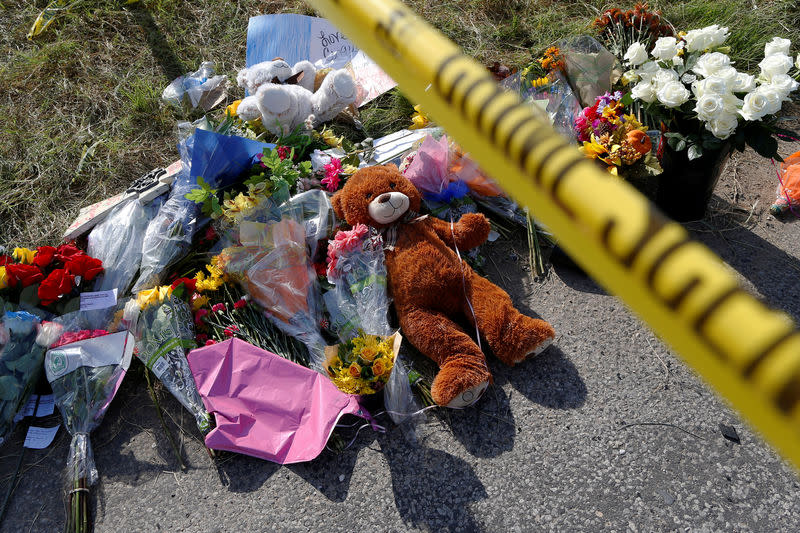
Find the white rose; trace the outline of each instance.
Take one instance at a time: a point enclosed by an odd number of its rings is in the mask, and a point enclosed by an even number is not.
[[[774,54],[764,58],[759,64],[762,76],[769,82],[774,75],[787,74],[792,67],[792,60],[787,54]]]
[[[766,108],[766,114],[774,114],[781,110],[784,99],[778,90],[768,85],[763,85],[756,90],[767,98],[768,104]]]
[[[643,64],[636,70],[636,74],[645,82],[650,82],[655,74],[661,70],[657,63],[653,61],[648,62]]]
[[[670,69],[661,69],[652,77],[651,82],[656,88],[657,90],[668,83],[678,81],[679,78],[677,73]]]
[[[738,119],[736,115],[730,114],[722,114],[706,123],[705,128],[709,131],[716,137],[723,140],[731,136],[735,131],[738,125]]]
[[[684,60],[681,56],[677,55],[672,58],[672,62],[673,66],[683,66],[684,64]]]
[[[800,54],[798,54],[795,64],[796,68],[800,69]]]
[[[677,55],[678,51],[677,39],[674,37],[662,37],[657,39],[651,52],[651,54],[654,58],[665,61],[672,59]]]
[[[701,51],[719,46],[728,38],[728,31],[727,27],[720,27],[717,25],[713,25],[701,29],[689,31],[684,38],[686,42],[686,49],[688,52]]]
[[[659,101],[668,108],[675,108],[680,106],[688,100],[691,94],[680,81],[669,81],[659,88],[656,95]]]
[[[702,121],[709,121],[715,118],[716,115],[722,113],[724,110],[724,102],[722,96],[716,94],[708,93],[698,98],[694,110]]]
[[[744,98],[744,103],[742,108],[739,113],[745,120],[752,121],[759,120],[766,115],[769,102],[767,98],[759,89],[748,94]]]
[[[775,54],[779,54],[788,55],[790,50],[791,44],[790,40],[778,37],[774,37],[770,42],[766,43],[764,56],[767,57]]]
[[[647,48],[642,43],[636,42],[629,47],[624,56],[624,60],[630,65],[635,66],[642,64],[648,60]]]
[[[634,99],[641,100],[647,103],[651,103],[655,101],[656,97],[656,92],[654,87],[650,82],[642,81],[632,88],[631,94]]]
[[[715,76],[724,79],[730,90],[733,85],[737,76],[738,72],[734,67],[728,66],[720,69],[713,75]]]
[[[723,95],[729,93],[729,87],[727,82],[722,78],[716,76],[712,76],[702,80],[698,80],[692,83],[692,91],[696,97],[700,98],[701,97],[708,93],[718,95]]]
[[[701,76],[706,77],[714,75],[722,69],[731,65],[730,58],[726,55],[719,52],[715,52],[711,53],[703,54],[692,69],[692,71]]]
[[[797,89],[800,84],[787,74],[777,75],[773,76],[768,86],[777,90],[781,94],[781,98],[784,100],[788,99],[789,94]]]
[[[732,114],[736,115],[743,105],[743,101],[731,93],[727,93],[722,96],[724,110],[726,114]]]
[[[756,87],[755,77],[751,75],[741,72],[737,72],[736,76],[733,81],[730,87],[733,92],[741,93],[746,92],[752,92]]]

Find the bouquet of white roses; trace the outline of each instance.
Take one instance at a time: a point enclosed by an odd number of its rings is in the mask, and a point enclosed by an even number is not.
[[[778,159],[776,134],[795,135],[777,126],[775,115],[799,84],[792,76],[794,67],[800,71],[800,55],[795,64],[789,54],[791,42],[775,36],[765,47],[765,57],[759,65],[762,72],[757,76],[738,71],[728,55],[729,47],[723,46],[729,35],[728,28],[713,25],[705,28],[679,33],[677,37],[662,37],[656,40],[651,50],[641,43],[632,43],[625,55],[625,63],[631,68],[623,76],[623,83],[631,84],[631,100],[642,102],[644,112],[653,124],[663,123],[669,131],[666,135],[670,147],[676,151],[688,150],[689,160],[701,157],[705,150],[719,149],[729,138],[737,149],[743,150],[746,142],[762,156]]]

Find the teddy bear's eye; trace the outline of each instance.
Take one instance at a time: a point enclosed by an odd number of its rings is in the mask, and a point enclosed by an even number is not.
[[[370,199],[372,197],[372,193],[370,192],[366,192],[365,194],[365,198],[368,199]]]
[[[396,183],[394,182],[390,182],[389,184],[390,188],[394,189],[396,185]]]

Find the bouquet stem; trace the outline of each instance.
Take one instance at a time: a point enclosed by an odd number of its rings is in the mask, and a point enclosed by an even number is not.
[[[73,485],[69,495],[69,512],[65,529],[65,533],[87,533],[90,531],[89,524],[89,492],[88,483],[86,477],[82,477],[73,481]]]
[[[186,471],[186,467],[182,459],[181,455],[165,422],[160,404],[150,379],[150,370],[145,367],[145,375],[149,392],[152,400],[155,406],[161,424],[181,469]]]

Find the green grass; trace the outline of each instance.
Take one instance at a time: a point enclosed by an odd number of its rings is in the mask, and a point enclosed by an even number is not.
[[[54,244],[80,207],[120,191],[132,180],[156,166],[165,165],[177,158],[174,130],[177,121],[189,118],[160,103],[161,90],[174,78],[208,60],[216,61],[218,70],[233,77],[245,60],[245,42],[248,17],[264,13],[291,12],[314,15],[314,11],[299,0],[242,0],[235,2],[212,0],[149,0],[126,6],[123,1],[80,1],[55,21],[45,33],[32,42],[24,37],[46,0],[0,2],[0,246]],[[525,65],[549,44],[580,33],[591,33],[589,25],[597,10],[612,5],[605,2],[565,0],[407,0],[407,4],[483,63],[499,61],[516,67]],[[716,22],[731,27],[732,55],[740,69],[755,70],[765,41],[778,34],[800,45],[800,8],[795,0],[690,0],[650,2],[679,28],[691,29]],[[361,135],[378,136],[409,124],[412,104],[395,91],[380,98],[360,113],[365,130]],[[242,95],[232,83],[231,100]],[[634,2],[619,2],[621,7],[630,7]]]

